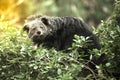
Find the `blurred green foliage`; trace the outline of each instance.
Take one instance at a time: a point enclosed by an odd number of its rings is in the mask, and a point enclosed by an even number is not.
[[[106,18],[110,16],[113,10],[114,4],[113,6],[114,0],[34,0],[32,7],[34,8],[33,11],[34,9],[34,13],[43,14],[43,15],[56,16],[74,16],[83,18],[85,21],[86,22],[91,26],[93,26],[97,27],[97,26],[100,22],[101,20],[105,20]]]
[[[1,0],[0,3],[0,20],[3,21],[11,21],[13,23],[24,23],[25,18],[30,15],[35,14],[40,14],[52,16],[74,16],[83,18],[90,26],[94,26],[97,27],[101,20],[105,20],[111,14],[113,10],[113,6],[114,0],[30,0],[16,0]]]

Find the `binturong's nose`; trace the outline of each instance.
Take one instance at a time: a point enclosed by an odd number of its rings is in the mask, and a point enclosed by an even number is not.
[[[37,31],[37,34],[40,35],[41,33],[41,31]]]

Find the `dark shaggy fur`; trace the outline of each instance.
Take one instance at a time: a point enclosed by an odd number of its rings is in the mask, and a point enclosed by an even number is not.
[[[24,31],[25,29],[28,33],[29,38],[35,43],[33,44],[37,44],[39,46],[42,42],[43,46],[44,46],[48,48],[52,48],[53,47],[57,50],[65,50],[69,48],[69,46],[70,48],[73,41],[75,33],[76,34],[80,36],[88,37],[89,36],[91,41],[88,43],[93,43],[93,45],[87,47],[90,49],[91,49],[95,48],[100,49],[100,45],[97,38],[92,32],[86,24],[78,18],[72,17],[54,17],[44,16],[36,15],[38,16],[33,16],[27,19],[27,22],[24,27]]]

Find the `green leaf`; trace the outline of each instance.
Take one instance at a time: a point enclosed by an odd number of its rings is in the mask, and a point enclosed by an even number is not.
[[[22,74],[18,74],[14,76],[15,78],[22,79],[24,78],[25,74],[21,73]]]
[[[61,69],[58,69],[57,72],[59,75],[62,73]]]
[[[36,65],[35,64],[34,69],[38,69],[38,66]]]

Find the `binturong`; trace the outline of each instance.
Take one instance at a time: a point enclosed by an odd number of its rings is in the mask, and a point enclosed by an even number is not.
[[[89,38],[91,42],[88,43],[92,43],[92,45],[88,45],[88,49],[100,49],[101,47],[99,43],[99,41],[95,34],[93,34],[92,30],[90,30],[88,26],[87,26],[85,22],[84,23],[81,19],[74,17],[67,17],[69,16],[63,17],[56,17],[44,16],[38,15],[34,15],[32,16],[31,16],[27,18],[27,22],[25,24],[23,28],[23,30],[27,32],[29,38],[33,41],[33,45],[35,45],[40,46],[38,45],[43,44],[43,46],[49,49],[51,48],[55,48],[57,50],[66,50],[71,47],[73,42],[74,36],[75,35],[87,37],[91,37]]]

